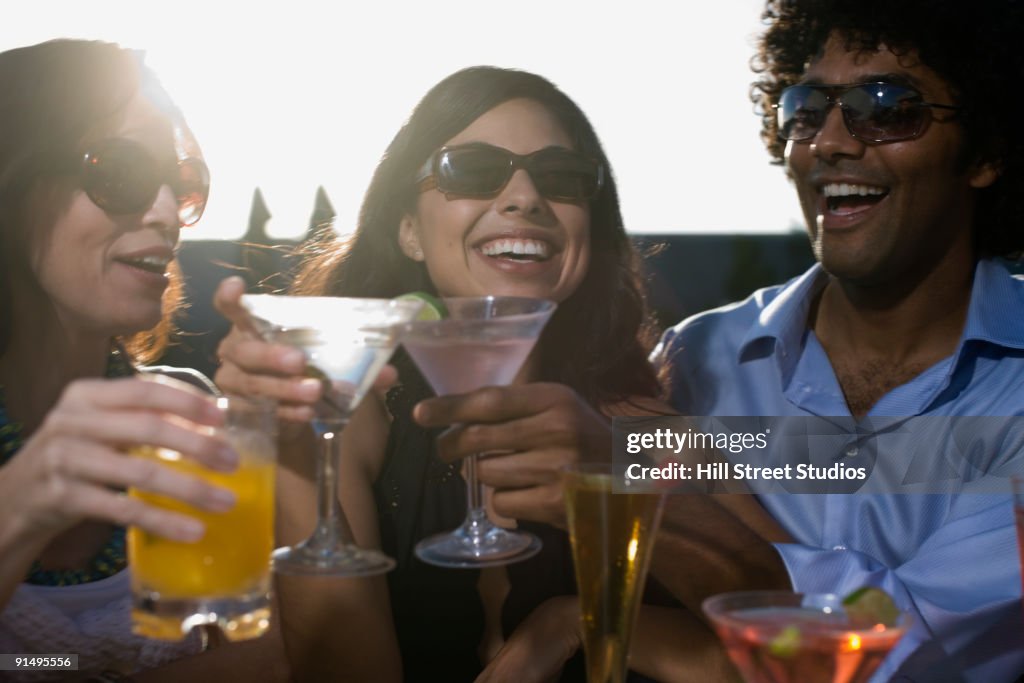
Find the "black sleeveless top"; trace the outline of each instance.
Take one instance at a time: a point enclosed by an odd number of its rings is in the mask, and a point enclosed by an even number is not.
[[[470,682],[483,670],[477,652],[484,630],[484,614],[478,590],[479,570],[439,568],[422,562],[413,554],[414,545],[429,535],[452,530],[462,523],[466,513],[466,489],[458,463],[446,464],[438,458],[434,441],[441,430],[426,430],[413,422],[410,411],[420,401],[434,395],[427,382],[401,350],[393,360],[403,381],[389,392],[386,403],[393,419],[389,435],[384,464],[374,488],[383,551],[397,560],[397,568],[387,575],[394,623],[397,633],[406,681]],[[539,536],[544,546],[534,558],[506,566],[511,589],[502,609],[502,627],[506,637],[535,608],[550,597],[575,593],[570,544],[566,533],[544,524],[520,522],[519,526]],[[571,662],[561,680],[584,680],[581,666]]]

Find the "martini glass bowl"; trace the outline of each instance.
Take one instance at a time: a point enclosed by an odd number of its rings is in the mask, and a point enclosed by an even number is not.
[[[410,322],[402,325],[402,343],[438,396],[467,393],[484,387],[510,385],[529,355],[556,305],[550,301],[519,297],[488,296],[468,298],[446,298],[447,317],[438,320]],[[442,567],[471,568],[502,565],[526,559],[540,551],[541,541],[531,533],[505,529],[492,523],[487,517],[477,473],[477,455],[466,457],[467,515],[462,525],[453,531],[432,536],[421,541],[415,548],[416,555],[425,562]]]
[[[316,465],[318,515],[316,527],[309,538],[295,546],[278,548],[273,554],[273,567],[278,573],[349,577],[368,576],[387,572],[395,566],[394,560],[379,551],[359,548],[351,542],[344,526],[337,494],[340,436],[355,410],[398,344],[398,324],[413,319],[423,306],[420,301],[331,297],[301,297],[266,295],[244,295],[241,302],[251,313],[262,336],[269,341],[292,346],[303,351],[307,361],[306,375],[323,381],[324,393],[311,424],[321,444]]]
[[[867,682],[909,627],[910,616],[903,612],[892,624],[875,623],[847,616],[839,597],[831,594],[804,594],[781,591],[750,591],[723,594],[708,598],[702,605],[733,662],[747,683],[862,683]]]

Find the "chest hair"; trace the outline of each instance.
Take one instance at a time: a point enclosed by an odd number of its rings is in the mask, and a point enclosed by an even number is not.
[[[894,362],[890,360],[877,359],[852,362],[840,362],[835,365],[836,375],[851,413],[858,418],[865,415],[877,401],[892,390],[908,382],[919,375],[931,365],[925,362]]]

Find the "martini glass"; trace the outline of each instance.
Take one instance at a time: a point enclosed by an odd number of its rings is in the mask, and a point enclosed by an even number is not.
[[[780,591],[751,591],[717,595],[704,601],[703,610],[710,618],[731,659],[748,683],[864,683],[869,679],[909,627],[909,614],[901,614],[894,624],[870,623],[850,618],[845,612],[840,598],[830,594],[803,594]]]
[[[503,386],[511,383],[529,354],[556,305],[548,301],[528,298],[487,296],[474,298],[445,298],[448,317],[440,320],[411,322],[402,326],[402,343],[438,396],[467,393],[488,386]],[[459,529],[425,538],[415,548],[416,555],[425,562],[442,567],[473,568],[502,565],[526,559],[537,553],[541,547],[541,540],[527,532],[506,530],[492,523],[487,517],[477,473],[477,455],[466,457],[467,517]]]
[[[312,425],[322,444],[316,466],[318,517],[316,527],[309,538],[295,546],[278,548],[273,554],[274,571],[287,574],[341,576],[345,577],[368,576],[387,572],[395,566],[394,560],[378,551],[358,548],[347,538],[337,494],[337,474],[340,449],[340,434],[397,345],[397,324],[412,320],[423,306],[420,301],[329,297],[302,297],[263,295],[243,295],[242,303],[256,319],[257,327],[265,339],[302,349],[307,361],[306,374],[323,381],[325,390],[322,399],[317,403]]]

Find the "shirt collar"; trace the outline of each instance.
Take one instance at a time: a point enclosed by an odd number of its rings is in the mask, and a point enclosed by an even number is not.
[[[977,264],[966,323],[957,355],[967,340],[978,340],[1006,347],[1024,349],[1024,317],[1018,313],[1024,309],[1024,279],[1011,275],[1000,261],[993,259],[982,259]],[[811,304],[827,281],[827,275],[818,263],[806,272],[783,286],[776,296],[762,310],[744,337],[739,348],[739,360],[762,339],[774,340],[776,354],[795,359],[804,334]]]
[[[1024,316],[1020,315],[1024,308],[1024,280],[1010,274],[1003,263],[994,259],[983,259],[977,264],[967,319],[961,343],[971,340],[983,341],[1005,347],[1024,349]]]
[[[815,264],[803,274],[782,286],[775,297],[764,306],[754,323],[743,338],[739,347],[739,360],[742,361],[746,353],[764,339],[774,340],[776,353],[795,359],[805,331],[811,304],[818,293],[827,284],[827,275],[819,264]]]

